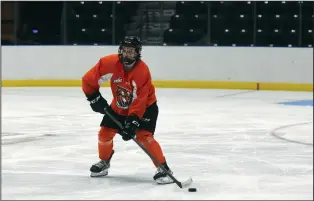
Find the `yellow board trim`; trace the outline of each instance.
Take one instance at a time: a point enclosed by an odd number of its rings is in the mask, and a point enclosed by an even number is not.
[[[256,83],[252,82],[244,82],[224,81],[153,81],[154,85],[158,88],[190,88],[209,89],[238,89],[255,90],[256,88]]]
[[[313,84],[294,83],[259,83],[259,90],[273,90],[290,91],[304,91],[313,92]]]
[[[313,92],[313,84],[295,83],[268,83],[246,82],[224,81],[193,81],[175,80],[171,81],[167,80],[158,80],[153,82],[156,88],[187,88],[210,89],[228,89],[251,90],[271,90],[294,91],[306,91]],[[1,85],[3,87],[81,87],[81,80],[2,80]],[[102,84],[102,87],[109,87],[109,82]]]

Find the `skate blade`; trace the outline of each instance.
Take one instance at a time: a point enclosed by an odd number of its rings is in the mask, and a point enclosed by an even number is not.
[[[174,183],[174,181],[169,177],[161,177],[163,178],[159,178],[155,180],[156,183],[160,185],[169,184]]]
[[[159,185],[163,185],[176,183],[173,181],[161,182],[156,180],[155,182]]]
[[[93,177],[103,177],[108,175],[108,172],[102,171],[104,172],[94,173],[92,172],[90,176]]]

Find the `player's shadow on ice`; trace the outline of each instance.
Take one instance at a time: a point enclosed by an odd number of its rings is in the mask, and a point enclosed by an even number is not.
[[[110,179],[112,181],[122,182],[133,183],[143,183],[150,184],[154,183],[153,178],[139,178],[134,175],[135,176],[131,175],[130,176],[124,175],[123,176],[117,175],[112,176],[114,175],[108,175],[104,178],[106,179]]]

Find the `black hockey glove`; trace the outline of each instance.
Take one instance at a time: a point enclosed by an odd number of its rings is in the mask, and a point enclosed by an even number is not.
[[[123,141],[127,141],[135,137],[136,133],[136,130],[139,126],[139,119],[136,115],[132,115],[128,117],[127,118],[125,122],[124,128],[121,133]]]
[[[108,103],[107,102],[102,96],[98,90],[97,92],[96,92],[92,94],[87,96],[87,99],[90,103],[90,105],[93,111],[96,112],[103,114],[105,114],[104,110],[109,107]]]

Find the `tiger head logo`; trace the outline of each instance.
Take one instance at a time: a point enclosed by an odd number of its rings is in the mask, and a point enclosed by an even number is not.
[[[117,86],[116,93],[116,103],[118,107],[124,109],[128,109],[128,108],[132,101],[132,92],[129,90],[120,86]]]

